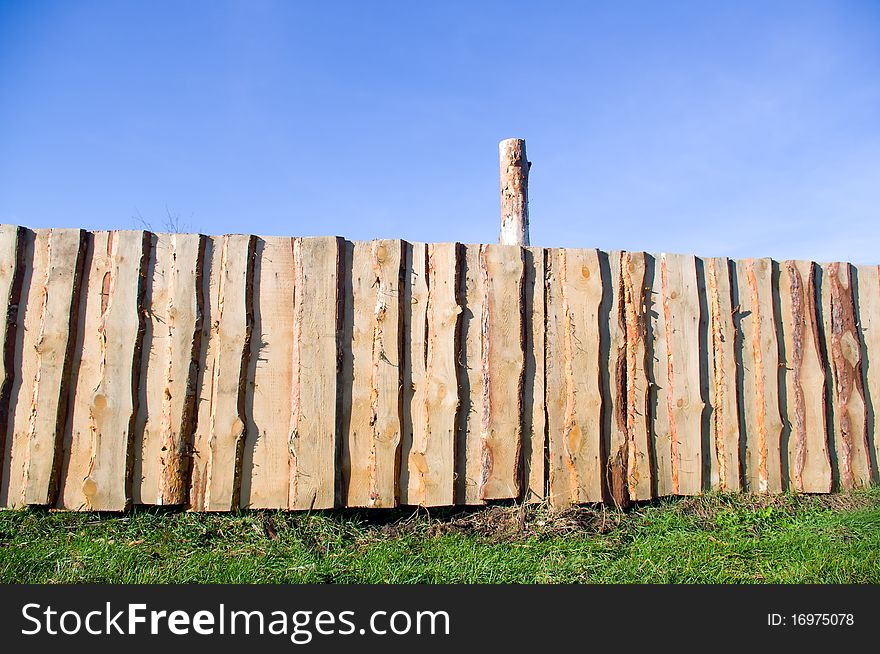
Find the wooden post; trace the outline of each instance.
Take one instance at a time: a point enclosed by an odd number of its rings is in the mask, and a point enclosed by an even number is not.
[[[527,160],[524,139],[504,139],[499,143],[500,166],[501,215],[500,245],[530,246],[529,237],[528,194],[528,175],[531,164]]]

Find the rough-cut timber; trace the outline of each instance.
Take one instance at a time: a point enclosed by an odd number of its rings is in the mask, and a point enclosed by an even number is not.
[[[198,389],[198,409],[197,426],[193,438],[193,457],[190,490],[190,508],[200,511],[228,511],[238,508],[241,484],[241,463],[245,434],[244,404],[246,371],[250,353],[250,343],[253,324],[252,297],[254,258],[256,238],[248,235],[227,235],[210,238],[205,255],[206,264],[210,260],[210,270],[204,274],[201,291],[205,313],[202,325],[202,353],[203,369]]]
[[[747,259],[737,263],[738,317],[742,338],[742,408],[745,418],[745,478],[748,491],[762,493],[777,493],[782,491],[781,442],[783,427],[779,406],[778,383],[779,365],[776,327],[773,312],[772,268],[770,259]]]
[[[19,313],[21,339],[16,357],[21,373],[10,418],[11,430],[11,443],[0,490],[0,506],[44,505],[52,503],[60,458],[62,432],[66,418],[70,380],[70,360],[73,344],[71,327],[78,298],[85,241],[85,232],[73,229],[36,230],[29,258],[28,288],[24,291]]]
[[[662,258],[652,258],[653,274],[650,296],[646,298],[647,310],[649,328],[653,343],[652,367],[649,371],[649,393],[648,404],[653,423],[651,436],[654,480],[652,489],[655,495],[662,497],[677,494],[676,486],[673,482],[672,439],[673,434],[668,411],[670,387],[668,382],[669,354],[663,296]]]
[[[178,505],[186,502],[192,431],[196,406],[196,384],[200,336],[202,331],[199,287],[202,268],[203,238],[198,235],[182,234],[159,234],[152,237],[153,244],[148,279],[148,317],[144,338],[138,428],[138,452],[133,489],[136,502],[141,504]]]
[[[414,245],[410,278],[411,289],[410,352],[407,357],[410,370],[408,377],[414,387],[408,413],[411,423],[404,428],[412,435],[406,461],[408,485],[403,503],[427,506],[444,506],[453,504],[456,420],[458,403],[456,364],[456,339],[458,316],[461,310],[457,302],[458,264],[456,243],[429,244],[423,254],[422,246]],[[416,306],[422,302],[426,304],[424,310]],[[421,277],[426,279],[426,288],[422,286]]]
[[[355,242],[350,252],[349,278],[345,286],[351,289],[350,303],[345,306],[345,333],[351,333],[350,347],[344,348],[343,370],[344,382],[350,400],[343,405],[344,442],[343,457],[346,506],[391,507],[396,506],[399,451],[401,436],[400,324],[402,243],[398,240],[378,240],[370,242]]]
[[[652,475],[649,451],[651,435],[649,405],[648,375],[647,370],[650,366],[650,347],[646,339],[648,324],[646,297],[650,289],[646,285],[646,255],[641,252],[622,252],[620,266],[624,329],[626,347],[625,382],[626,471],[626,482],[629,498],[635,501],[647,500],[652,498]]]
[[[849,264],[833,262],[823,266],[823,311],[826,329],[825,336],[833,383],[833,441],[837,459],[839,487],[845,489],[868,484],[872,477],[872,465],[868,443],[866,412],[861,372],[861,349],[854,311],[850,268]]]
[[[20,298],[22,289],[25,266],[24,258],[28,237],[27,230],[11,225],[0,225],[0,344],[3,348],[2,355],[2,364],[3,368],[0,372],[0,458],[0,483],[7,484],[2,480],[9,475],[10,455],[7,448],[11,445],[7,436],[11,396],[13,383],[16,378],[16,324],[18,320]]]
[[[143,303],[146,287],[145,280],[150,241],[143,231],[95,232],[90,249],[91,263],[88,275],[88,288],[85,300],[82,349],[78,358],[78,373],[71,417],[71,432],[65,482],[60,499],[62,508],[118,511],[127,508],[131,499],[131,479],[133,448],[133,433],[137,410],[141,346],[146,308]]]
[[[740,491],[740,459],[739,454],[740,436],[737,399],[735,358],[735,333],[729,271],[730,264],[728,258],[711,258],[705,260],[707,303],[709,314],[709,333],[708,344],[710,355],[708,360],[710,399],[712,410],[710,427],[711,435],[710,481],[712,489],[724,491]]]
[[[807,261],[786,261],[781,264],[778,293],[779,297],[785,360],[781,369],[785,376],[785,402],[781,403],[786,413],[785,417],[789,430],[788,451],[781,454],[788,459],[788,486],[798,492],[821,493],[831,492],[832,474],[828,449],[825,404],[826,391],[825,364],[819,338],[819,329],[815,302],[816,294],[815,265]]]
[[[699,494],[702,489],[702,422],[703,402],[700,392],[700,346],[699,337],[700,309],[695,257],[687,255],[661,254],[660,262],[661,294],[666,351],[665,399],[667,407],[658,407],[658,411],[666,410],[668,421],[672,486],[674,494],[689,495]]]
[[[620,266],[623,252],[613,251],[600,254],[600,263],[606,256],[607,268],[602,274],[608,278],[603,280],[603,308],[600,314],[600,324],[607,325],[607,337],[602,337],[600,326],[601,348],[601,361],[600,368],[603,372],[606,402],[603,452],[606,457],[605,465],[606,495],[616,506],[625,507],[629,504],[628,473],[627,394],[627,366],[626,325],[623,282]]]
[[[527,161],[524,139],[505,139],[499,143],[500,164],[501,216],[501,227],[499,241],[501,245],[529,246],[528,181],[530,162]]]
[[[294,319],[294,353],[293,416],[290,443],[291,479],[289,509],[321,509],[334,507],[337,475],[337,381],[340,361],[338,332],[343,312],[339,270],[342,253],[342,240],[334,237],[296,238],[294,245],[295,284]]]
[[[479,492],[482,500],[505,499],[519,496],[522,425],[522,390],[524,366],[522,309],[523,287],[523,252],[521,247],[485,245],[481,249],[481,266],[484,295],[482,323],[482,356],[483,390],[481,422],[481,468]]]
[[[287,237],[265,237],[256,241],[253,282],[254,321],[250,349],[250,362],[246,392],[247,433],[244,447],[242,471],[241,506],[251,508],[287,508],[290,482],[289,442],[292,426],[293,348],[295,273],[293,249],[294,239]]]
[[[880,481],[880,423],[877,418],[880,411],[880,266],[857,266],[858,298],[857,308],[862,350],[861,366],[866,405],[870,409],[867,436],[872,449],[869,453],[871,456],[875,482]]]
[[[458,353],[458,384],[460,395],[456,441],[456,467],[455,500],[456,504],[477,505],[484,503],[479,494],[479,485],[481,469],[481,430],[483,387],[482,358],[482,321],[484,301],[483,280],[480,264],[480,245],[468,245],[461,248],[460,253],[461,268],[460,272],[458,300],[462,309],[459,322]],[[413,316],[417,307],[413,304]]]
[[[572,250],[554,249],[548,251],[547,332],[546,385],[550,459],[550,500],[555,505],[584,502],[600,502],[604,496],[601,460],[601,411],[599,314],[602,297],[602,283],[598,252],[594,250]]]
[[[542,248],[526,247],[524,253],[525,272],[524,277],[524,307],[523,312],[525,333],[523,399],[523,467],[524,499],[528,502],[542,501],[546,495],[546,429],[544,380],[545,376],[544,360],[545,350],[545,311],[544,300],[545,278],[545,252]]]

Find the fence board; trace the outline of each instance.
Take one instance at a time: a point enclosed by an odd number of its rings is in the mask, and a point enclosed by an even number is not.
[[[355,242],[351,250],[350,283],[352,304],[345,307],[346,333],[351,332],[351,345],[344,350],[343,371],[350,370],[350,378],[345,380],[348,401],[344,402],[344,468],[346,472],[346,506],[391,507],[397,503],[397,472],[401,431],[400,408],[400,280],[402,248],[400,241]]]
[[[673,482],[672,443],[672,431],[669,416],[670,389],[668,381],[669,351],[663,302],[663,265],[662,258],[654,259],[654,271],[650,295],[647,299],[649,306],[648,310],[649,326],[653,343],[653,355],[650,373],[649,404],[652,422],[653,482],[653,493],[661,497],[677,494],[677,486]]]
[[[880,426],[877,415],[880,408],[880,266],[864,266],[856,266],[858,288],[857,297],[858,323],[862,348],[861,356],[862,380],[868,418],[868,439],[872,449],[868,451],[871,456],[875,482],[880,481]]]
[[[0,344],[3,348],[0,376],[0,475],[1,489],[8,483],[4,479],[9,476],[10,460],[11,456],[8,450],[12,444],[7,436],[12,387],[17,376],[15,358],[18,312],[24,269],[24,259],[27,240],[27,230],[11,225],[0,225]],[[1,498],[0,505],[6,506],[6,500]]]
[[[413,305],[409,332],[412,344],[408,358],[410,378],[415,389],[411,398],[411,443],[407,458],[408,470],[408,487],[404,503],[428,506],[444,506],[453,504],[456,419],[458,400],[455,347],[459,307],[457,303],[457,245],[452,243],[429,244],[423,256],[421,246],[414,246],[412,262],[413,289],[411,295]],[[416,308],[424,296],[425,311]],[[423,276],[427,283],[425,288],[420,281],[415,280]]]
[[[825,407],[826,390],[825,365],[819,339],[819,330],[815,302],[815,278],[814,263],[805,261],[785,261],[780,268],[779,292],[785,360],[781,369],[785,377],[785,400],[782,404],[790,431],[787,451],[781,453],[788,458],[789,486],[799,492],[821,493],[831,491],[832,477],[827,441],[827,431]]]
[[[522,390],[524,366],[522,304],[524,265],[522,248],[512,246],[484,245],[481,250],[484,296],[482,324],[483,339],[482,350],[483,392],[482,406],[480,497],[485,500],[517,498],[520,491],[520,467],[522,428]]]
[[[661,254],[661,300],[667,359],[665,380],[669,436],[672,487],[674,493],[685,495],[699,494],[702,487],[702,420],[703,402],[700,392],[700,348],[699,335],[700,313],[695,257],[686,255]]]
[[[160,234],[154,236],[149,279],[149,314],[144,337],[139,426],[140,442],[138,447],[140,466],[135,466],[134,492],[137,504],[182,505],[186,500],[192,429],[194,420],[201,314],[198,293],[202,268],[203,239],[199,235],[179,234]]]
[[[727,258],[711,258],[705,260],[706,285],[708,297],[710,348],[709,365],[710,401],[712,405],[711,430],[712,452],[710,470],[712,489],[724,491],[740,491],[740,433],[737,400],[736,375],[734,346],[736,342],[729,272],[731,264]]]
[[[545,252],[542,248],[526,247],[524,253],[525,270],[524,275],[524,288],[525,350],[523,392],[523,479],[525,486],[524,499],[528,502],[542,501],[546,495],[546,430],[544,381],[545,321],[544,291],[545,287]]]
[[[650,366],[650,345],[646,338],[648,323],[646,296],[650,289],[646,284],[646,254],[639,252],[634,253],[622,252],[621,257],[621,270],[623,297],[626,350],[626,425],[627,447],[627,487],[630,500],[638,501],[652,499],[652,473],[649,452],[651,438],[649,400],[649,380],[647,371]]]
[[[295,292],[294,273],[293,239],[289,237],[266,237],[257,240],[255,247],[253,293],[254,318],[250,354],[249,382],[246,389],[247,434],[245,440],[242,469],[241,506],[251,508],[287,508],[290,489],[290,466],[289,443],[292,426],[294,296]]]
[[[337,468],[337,375],[340,361],[338,335],[342,314],[339,271],[342,241],[334,237],[296,238],[294,254],[296,273],[296,290],[294,316],[294,373],[293,426],[291,442],[291,465],[292,483],[289,509],[315,509],[332,508],[335,504]]]
[[[77,229],[37,229],[33,244],[28,289],[21,301],[27,304],[19,312],[22,324],[19,358],[21,384],[16,396],[16,403],[10,418],[12,445],[8,462],[8,474],[4,475],[0,504],[8,506],[19,506],[27,504],[44,505],[51,503],[56,481],[70,383],[71,333],[72,309],[77,305],[85,234]]]
[[[598,324],[602,293],[602,284],[598,252],[594,250],[569,250],[556,249],[548,251],[549,282],[547,300],[548,323],[546,384],[550,458],[550,500],[555,505],[582,502],[598,502],[602,500],[601,437],[601,417],[602,399],[599,370],[600,344]]]
[[[253,318],[251,299],[256,241],[254,237],[245,235],[212,236],[204,261],[210,260],[210,270],[204,274],[201,290],[205,309],[201,338],[204,344],[204,367],[199,386],[199,403],[197,425],[193,438],[193,464],[190,488],[190,508],[202,511],[228,511],[238,508],[241,472],[240,467],[245,435],[244,401],[245,395],[244,381],[249,352]]]
[[[141,339],[143,327],[145,280],[149,241],[143,231],[120,231],[116,232],[96,232],[93,237],[83,328],[83,346],[78,358],[78,368],[71,420],[71,436],[66,478],[60,499],[63,508],[118,511],[126,508],[131,498],[131,457],[133,453],[133,431],[136,418]]]
[[[604,396],[607,403],[605,422],[603,429],[604,434],[603,453],[607,458],[605,462],[606,494],[617,506],[625,506],[629,503],[628,448],[629,442],[627,424],[627,361],[626,320],[621,260],[624,255],[619,251],[612,251],[607,254],[600,253],[600,266],[607,265],[608,269],[602,272],[606,278],[603,282],[603,308],[600,312],[601,361],[600,370],[604,372]],[[602,335],[603,325],[607,325],[607,335]]]
[[[868,484],[872,478],[871,462],[867,436],[866,408],[861,375],[861,350],[854,312],[850,268],[848,264],[835,262],[823,265],[823,311],[827,352],[832,378],[832,440],[837,461],[838,483],[841,488],[847,489]]]
[[[748,259],[737,263],[738,311],[739,328],[742,335],[742,374],[743,384],[741,400],[745,427],[744,475],[749,492],[775,493],[783,490],[780,452],[783,427],[779,409],[778,384],[778,369],[779,365],[776,330],[772,306],[772,267],[769,259]]]
[[[481,430],[483,387],[482,354],[482,321],[484,302],[483,281],[480,264],[480,245],[468,245],[462,247],[460,252],[461,268],[459,282],[459,302],[462,308],[459,326],[458,384],[460,392],[456,447],[456,476],[455,499],[457,504],[476,505],[483,504],[479,491],[481,468]]]

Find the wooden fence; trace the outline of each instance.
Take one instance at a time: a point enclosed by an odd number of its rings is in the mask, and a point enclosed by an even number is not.
[[[708,489],[819,493],[876,481],[880,446],[874,403],[880,395],[880,302],[878,267],[762,259],[746,260],[574,249],[305,238],[37,230],[4,225],[0,230],[0,306],[2,354],[0,506],[47,505],[71,509],[122,510],[133,504],[185,505],[194,510],[227,511],[239,507],[296,509],[472,504],[501,499],[544,500],[560,505],[696,494]]]

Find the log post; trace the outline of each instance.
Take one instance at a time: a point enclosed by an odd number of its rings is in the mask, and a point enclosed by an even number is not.
[[[524,139],[504,139],[499,143],[500,166],[501,214],[500,244],[526,246],[530,245],[529,236],[528,195],[528,175],[531,164],[527,160]]]

